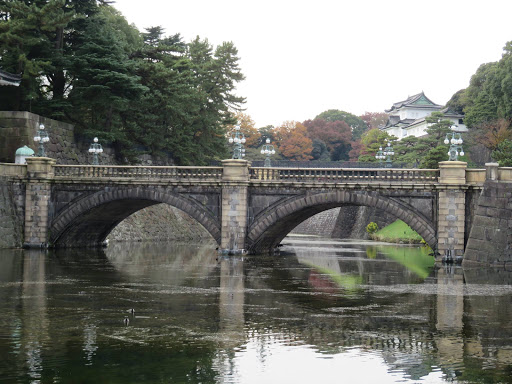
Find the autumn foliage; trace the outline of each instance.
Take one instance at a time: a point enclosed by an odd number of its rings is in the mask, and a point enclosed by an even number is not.
[[[235,116],[237,121],[240,126],[240,130],[244,135],[246,139],[245,146],[251,148],[255,148],[259,146],[260,140],[260,134],[257,128],[255,128],[255,123],[250,116],[242,112],[238,112]],[[227,131],[230,132],[233,127]]]
[[[312,159],[311,153],[313,148],[312,141],[308,136],[306,127],[301,123],[292,121],[288,121],[276,128],[275,133],[279,153],[284,157],[290,160],[308,160]]]
[[[312,139],[319,139],[324,142],[331,153],[338,147],[341,145],[347,145],[351,142],[352,134],[351,129],[347,123],[343,121],[327,121],[323,119],[306,120],[304,124],[307,129],[308,136]]]

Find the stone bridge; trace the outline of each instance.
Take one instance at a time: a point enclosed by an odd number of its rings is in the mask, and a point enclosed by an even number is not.
[[[469,235],[477,200],[487,176],[496,178],[505,171],[491,163],[487,169],[472,170],[466,168],[466,163],[453,161],[439,163],[439,169],[392,169],[376,168],[354,169],[330,168],[257,168],[242,160],[224,160],[221,167],[159,167],[57,165],[52,158],[27,158],[27,165],[0,164],[0,175],[14,185],[14,200],[24,215],[24,243],[26,247],[63,247],[96,246],[102,243],[109,233],[119,222],[140,209],[159,203],[169,204],[185,212],[204,226],[226,254],[271,252],[296,225],[321,211],[347,205],[375,207],[407,223],[437,252],[439,258],[462,258]]]

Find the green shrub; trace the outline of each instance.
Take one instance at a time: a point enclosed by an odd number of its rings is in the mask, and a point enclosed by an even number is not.
[[[375,222],[370,222],[367,226],[366,228],[366,232],[370,234],[373,234],[379,230],[378,226]]]

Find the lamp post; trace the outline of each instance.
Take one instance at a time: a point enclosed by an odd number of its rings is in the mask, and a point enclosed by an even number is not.
[[[245,150],[243,147],[243,145],[246,141],[244,134],[240,131],[240,127],[241,126],[237,125],[234,127],[234,132],[231,133],[228,141],[229,141],[230,144],[234,143],[233,150],[233,154],[232,158],[235,159],[241,159],[246,156],[245,155]]]
[[[387,142],[387,146],[385,149],[383,153],[386,158],[386,168],[391,168],[392,166],[392,156],[394,156],[394,151],[390,141]]]
[[[450,132],[452,133],[447,133],[444,142],[446,145],[450,144],[449,152],[447,153],[449,157],[449,161],[457,161],[458,159],[458,155],[464,156],[464,153],[462,145],[463,141],[460,133],[456,132]],[[450,137],[451,134],[451,139]]]
[[[47,132],[46,133],[44,124],[40,124],[37,132],[35,137],[33,138],[36,143],[39,143],[38,151],[37,156],[40,157],[46,157],[45,149],[44,148],[44,144],[48,142],[49,140],[49,136]]]
[[[379,150],[375,156],[375,158],[379,160],[379,164],[381,168],[382,166],[383,161],[385,158],[386,162],[385,167],[387,168],[391,168],[392,166],[392,161],[391,157],[394,156],[394,151],[390,141],[387,141],[386,146],[385,148],[379,147]]]
[[[92,142],[89,149],[89,153],[92,153],[93,155],[93,165],[99,165],[99,157],[98,155],[103,152],[102,146],[98,143],[98,138],[94,136],[93,143]]]
[[[270,140],[268,137],[266,140],[266,144],[264,144],[261,150],[261,154],[267,155],[266,156],[264,163],[264,167],[271,167],[270,155],[274,155],[275,154],[275,150],[273,145],[270,145]]]
[[[376,159],[379,160],[379,167],[382,167],[382,160],[386,158],[385,157],[383,154],[382,147],[379,147],[379,150],[378,150],[376,155],[375,156]]]

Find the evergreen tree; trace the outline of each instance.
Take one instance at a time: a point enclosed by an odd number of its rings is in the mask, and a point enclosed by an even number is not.
[[[129,111],[136,105],[146,88],[140,84],[140,79],[136,74],[136,63],[129,58],[130,49],[126,34],[115,23],[127,21],[118,17],[117,11],[109,7],[101,9],[96,15],[88,19],[83,33],[77,40],[79,44],[73,63],[73,72],[77,78],[73,83],[73,87],[69,95],[69,100],[73,108],[66,111],[67,117],[76,124],[79,132],[89,137],[94,136],[99,136],[113,144],[122,161],[124,157],[132,161],[135,154],[133,139],[139,132],[129,125],[126,118]]]
[[[512,140],[503,140],[492,153],[492,159],[498,162],[501,167],[512,167]]]
[[[238,64],[237,50],[232,43],[224,43],[214,49],[206,40],[197,39],[186,45],[178,34],[165,37],[162,27],[152,27],[141,33],[105,0],[36,0],[10,1],[0,0],[0,68],[13,73],[22,73],[23,77],[21,87],[4,87],[0,96],[2,110],[26,110],[73,123],[77,134],[90,140],[94,136],[99,136],[103,142],[113,144],[120,160],[136,161],[136,156],[142,153],[172,157],[177,164],[204,164],[227,156],[226,128],[235,122],[234,114],[241,109],[244,99],[234,94],[236,83],[244,79]]]
[[[227,156],[226,133],[226,127],[236,123],[233,113],[240,109],[245,99],[234,94],[236,83],[244,79],[238,64],[237,50],[231,42],[226,42],[217,47],[214,51],[208,40],[202,40],[198,37],[188,45],[188,54],[192,63],[192,70],[194,74],[194,84],[197,91],[197,102],[198,110],[192,121],[189,132],[196,150],[190,154],[188,161],[194,159],[195,162],[205,163],[208,159],[215,159],[219,160]]]

